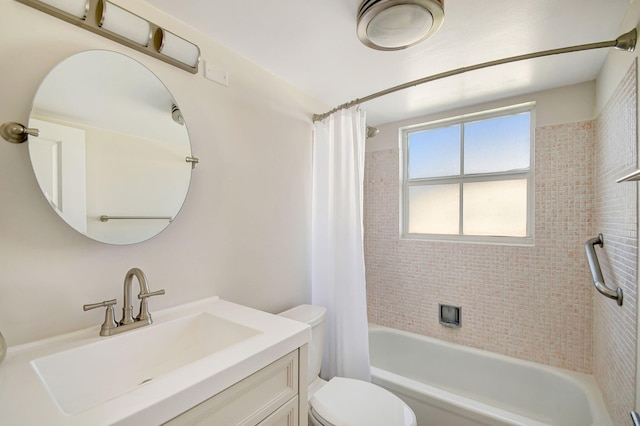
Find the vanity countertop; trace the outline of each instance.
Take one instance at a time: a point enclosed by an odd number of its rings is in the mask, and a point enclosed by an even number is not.
[[[6,359],[0,366],[0,423],[10,425],[156,425],[167,421],[310,341],[311,331],[307,325],[213,297],[152,313],[155,324],[109,337],[98,336],[100,325],[63,335],[9,348]],[[86,408],[68,413],[61,407],[45,384],[37,368],[38,363],[54,354],[67,353],[72,350],[97,347],[108,339],[135,338],[136,333],[142,333],[146,330],[203,313],[256,330],[255,335],[168,372],[148,382],[126,389],[120,394]],[[101,385],[96,374],[96,388]],[[86,392],[93,391],[90,384]],[[86,382],[93,383],[90,376]]]

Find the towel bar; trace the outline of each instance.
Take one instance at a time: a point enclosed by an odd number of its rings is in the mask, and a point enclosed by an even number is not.
[[[170,216],[113,216],[103,215],[99,218],[101,222],[107,222],[110,220],[164,220],[168,220],[171,222],[174,218]]]
[[[603,236],[600,232],[596,238],[589,239],[585,244],[585,248],[588,261],[595,287],[600,293],[609,298],[617,300],[618,305],[622,307],[623,299],[623,292],[621,288],[614,290],[606,286],[597,257],[595,250],[595,245],[598,245],[603,248],[604,243]]]

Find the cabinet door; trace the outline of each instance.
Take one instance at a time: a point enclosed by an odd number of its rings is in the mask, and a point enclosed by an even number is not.
[[[298,394],[298,351],[296,350],[198,405],[169,421],[165,425],[175,426],[179,425],[228,426],[255,426],[285,404],[289,404]]]

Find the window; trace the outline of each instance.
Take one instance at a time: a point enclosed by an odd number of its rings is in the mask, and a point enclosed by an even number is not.
[[[518,106],[408,127],[401,129],[403,165],[402,200],[402,237],[409,238],[485,242],[519,243],[532,244],[532,213],[533,209],[532,170],[534,104]]]

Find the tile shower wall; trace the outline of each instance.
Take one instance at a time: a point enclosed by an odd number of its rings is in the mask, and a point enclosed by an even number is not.
[[[369,318],[372,322],[519,358],[583,372],[590,372],[592,367],[592,332],[593,288],[584,252],[584,242],[593,235],[593,157],[594,123],[590,121],[537,128],[535,143],[535,247],[403,240],[399,239],[398,149],[367,152],[365,176],[365,251]],[[462,306],[462,327],[458,329],[444,327],[438,323],[438,303]]]
[[[629,424],[629,414],[634,404],[636,355],[637,276],[637,183],[616,184],[614,180],[635,169],[637,164],[636,134],[637,100],[636,66],[634,63],[595,122],[595,171],[594,185],[595,195],[594,232],[603,232],[605,244],[602,250],[597,249],[606,284],[611,288],[622,287],[624,294],[624,302],[622,307],[603,297],[595,296],[593,313],[594,325],[593,371],[615,425]]]

